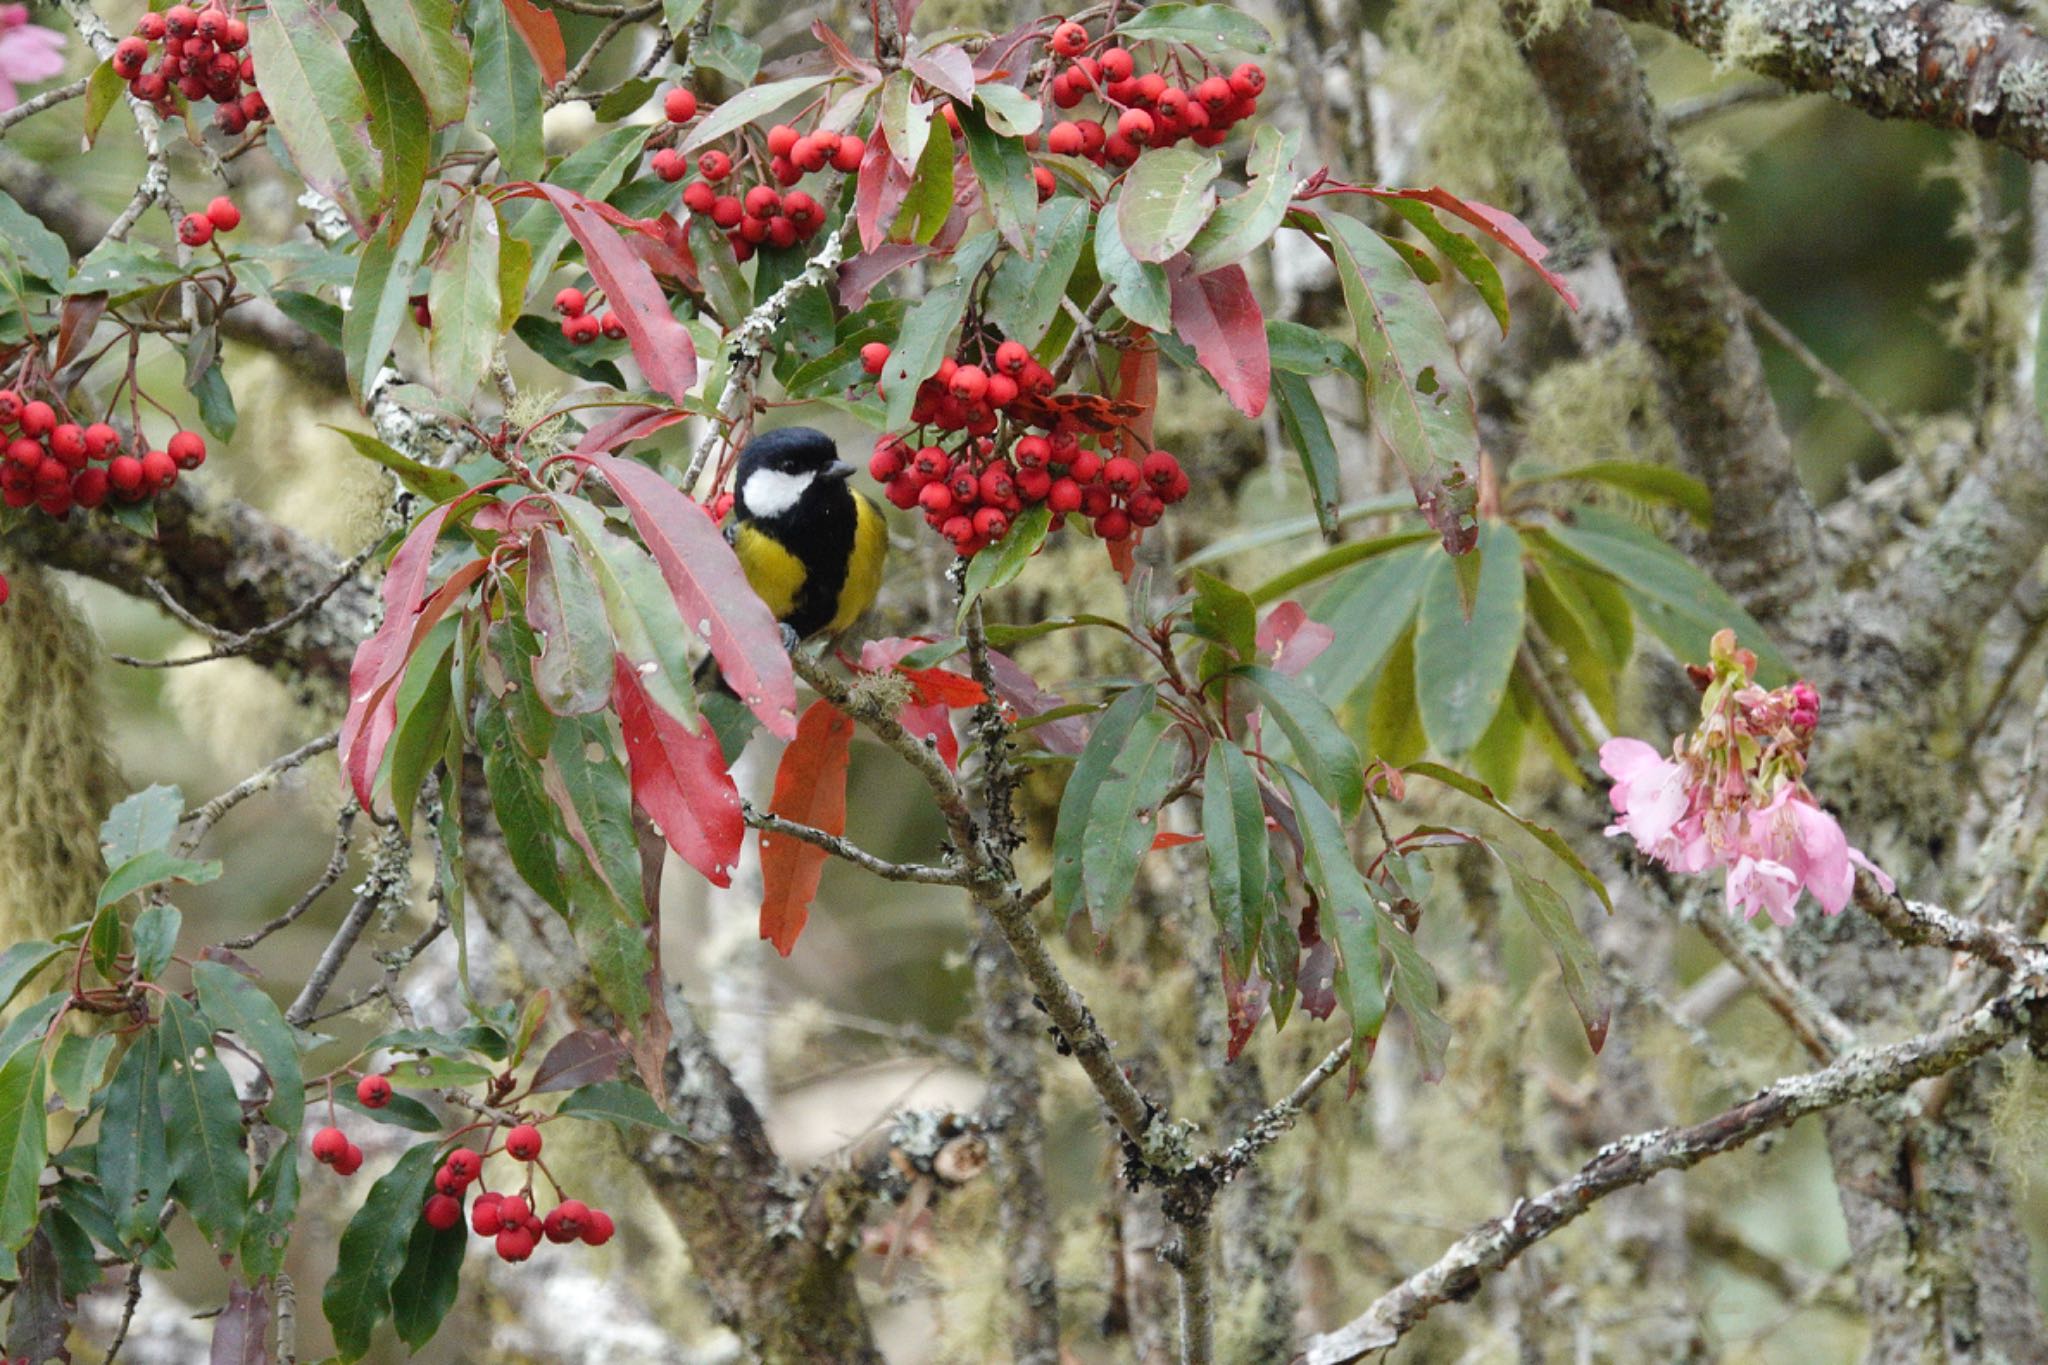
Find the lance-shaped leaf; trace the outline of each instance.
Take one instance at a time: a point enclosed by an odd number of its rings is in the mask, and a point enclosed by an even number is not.
[[[413,1225],[405,1250],[405,1256],[390,1289],[393,1325],[401,1341],[415,1351],[430,1341],[457,1300],[468,1231],[461,1223],[438,1231],[422,1217]]]
[[[1023,512],[998,543],[969,560],[955,626],[963,626],[974,604],[987,592],[1005,585],[1015,579],[1044,542],[1050,528],[1050,509],[1041,503]]]
[[[1019,138],[998,133],[979,110],[960,109],[959,113],[970,165],[999,231],[1018,252],[1029,252],[1038,206],[1031,161]]]
[[[1213,741],[1205,766],[1202,800],[1202,825],[1208,861],[1209,903],[1225,941],[1225,956],[1240,981],[1248,977],[1268,904],[1268,842],[1263,808],[1255,774],[1242,750],[1228,739]]]
[[[1119,231],[1131,255],[1140,262],[1164,263],[1185,249],[1209,219],[1217,204],[1214,182],[1222,169],[1216,154],[1182,146],[1149,151],[1126,173],[1116,209]]]
[[[1597,895],[1610,913],[1613,909],[1612,901],[1604,885],[1556,830],[1520,815],[1506,805],[1485,785],[1461,773],[1434,763],[1417,762],[1405,766],[1404,773],[1409,776],[1422,776],[1449,787],[1479,801],[1511,821],[1533,837],[1562,862]]]
[[[421,198],[431,157],[431,133],[426,105],[412,77],[400,61],[368,28],[359,27],[347,41],[346,49],[363,88],[369,111],[369,134],[384,166],[384,203],[398,222],[411,217]],[[205,367],[196,353],[189,362],[188,387],[197,387],[196,380]]]
[[[1076,196],[1057,196],[1039,207],[1036,220],[1036,256],[1012,254],[998,268],[985,296],[988,313],[1006,335],[1033,349],[1046,337],[1060,311],[1060,306],[1089,235],[1089,214],[1086,204]]]
[[[412,75],[436,128],[461,121],[469,106],[470,58],[458,27],[453,0],[365,0],[365,9],[378,36]]]
[[[605,728],[600,720],[577,720],[559,727],[542,769],[543,784],[570,835],[615,898],[626,907],[639,908],[646,904],[638,837],[633,825],[632,796],[628,775],[613,756]]]
[[[98,1151],[97,1172],[110,1214],[124,1243],[152,1241],[158,1234],[158,1208],[171,1187],[159,1082],[160,1068],[159,1029],[145,1029],[129,1045],[104,1096]]]
[[[342,347],[350,391],[360,398],[368,381],[384,363],[403,323],[411,316],[410,292],[430,235],[433,213],[414,212],[395,245],[386,233],[376,233],[363,246],[343,323]]]
[[[772,734],[786,739],[795,735],[795,676],[781,642],[780,628],[759,595],[752,591],[732,550],[703,507],[651,469],[632,460],[602,455],[579,456],[605,477],[627,511],[667,583],[684,622],[708,643],[727,683]]]
[[[716,142],[742,127],[769,114],[832,79],[833,72],[784,79],[749,87],[704,116],[680,144],[679,151],[687,155]]]
[[[672,594],[648,554],[632,540],[609,529],[599,508],[581,499],[564,497],[555,500],[570,536],[598,585],[615,652],[625,656],[642,678],[642,685],[661,706],[688,722],[697,714],[688,650],[692,633],[682,620]],[[607,662],[608,696],[611,664]]]
[[[1400,458],[1425,510],[1436,504],[1454,471],[1475,472],[1479,451],[1476,409],[1468,381],[1460,370],[1442,318],[1425,287],[1388,241],[1358,220],[1335,212],[1323,216],[1333,257],[1369,375],[1368,404],[1376,430]],[[1448,539],[1455,528],[1437,526]]]
[[[1093,242],[1094,259],[1098,274],[1110,288],[1113,305],[1128,318],[1158,333],[1172,330],[1171,298],[1166,271],[1158,265],[1136,259],[1125,244],[1119,225],[1119,215],[1112,200],[1096,215]]]
[[[665,294],[647,263],[625,240],[598,204],[579,193],[548,184],[525,181],[506,187],[505,194],[542,197],[552,204],[584,251],[586,265],[605,294],[613,314],[625,329],[636,363],[651,387],[677,402],[684,402],[698,378],[699,368],[694,342],[687,327],[674,316]]]
[[[1069,778],[1061,799],[1055,832],[1051,895],[1055,912],[1065,917],[1084,907],[1083,852],[1096,798],[1139,720],[1155,711],[1157,692],[1150,684],[1128,690],[1103,712]]]
[[[161,1029],[162,1063],[159,1085],[166,1109],[165,1135],[173,1189],[200,1229],[218,1249],[230,1255],[239,1241],[247,1213],[249,1170],[242,1144],[241,1109],[235,1086],[212,1048],[209,1023],[179,996],[165,996]]]
[[[807,709],[799,722],[796,737],[785,750],[777,769],[770,809],[773,814],[834,836],[845,833],[847,772],[853,726],[851,719],[822,699]],[[819,885],[827,851],[803,840],[763,829],[759,834],[763,887],[759,933],[785,957],[790,954],[805,923]]]
[[[1579,305],[1577,297],[1563,277],[1541,264],[1550,252],[1514,215],[1488,205],[1461,199],[1438,186],[1425,189],[1366,189],[1367,195],[1389,201],[1414,201],[1445,210],[1477,226],[1488,236],[1505,247],[1532,268],[1575,311]]]
[[[1426,204],[1407,199],[1393,199],[1386,202],[1394,211],[1407,220],[1472,284],[1506,336],[1511,324],[1504,283],[1497,269],[1476,242],[1444,225]],[[1390,238],[1390,243],[1407,255],[1407,244],[1396,238]]]
[[[1302,836],[1302,877],[1317,896],[1320,925],[1324,938],[1334,943],[1338,958],[1335,981],[1339,1000],[1350,1017],[1355,1050],[1352,1062],[1354,1074],[1362,1070],[1383,1022],[1386,1008],[1379,951],[1375,901],[1365,880],[1354,865],[1342,829],[1329,805],[1303,775],[1284,765],[1280,769]]]
[[[260,76],[260,88],[281,137],[302,177],[342,205],[361,233],[382,205],[383,166],[368,131],[369,103],[362,82],[348,58],[345,41],[336,24],[338,12],[314,0],[279,0],[251,16],[249,50]]]
[[[622,1133],[629,1133],[635,1128],[645,1128],[687,1137],[687,1128],[663,1112],[651,1094],[638,1086],[618,1081],[604,1081],[583,1086],[564,1098],[556,1112],[561,1115],[609,1122]]]
[[[470,30],[473,37],[474,82],[472,124],[490,139],[508,176],[529,177],[541,174],[546,161],[541,128],[545,105],[541,71],[530,48],[513,25],[504,0],[467,0]]]
[[[569,903],[559,868],[554,807],[545,790],[539,763],[512,737],[505,707],[493,705],[485,707],[477,721],[476,734],[494,813],[516,870],[538,896],[557,909],[565,912]]]
[[[1438,751],[1449,757],[1460,757],[1477,744],[1501,706],[1525,628],[1525,590],[1520,537],[1506,523],[1488,522],[1480,528],[1478,585],[1468,616],[1457,581],[1455,559],[1439,555],[1421,601],[1416,634],[1416,680],[1425,731]]]
[[[1434,970],[1421,953],[1412,936],[1382,903],[1375,902],[1375,915],[1380,945],[1386,950],[1392,965],[1389,982],[1393,1003],[1407,1015],[1416,1049],[1418,1068],[1425,1081],[1441,1080],[1451,1032],[1449,1025],[1437,1011],[1441,991]]]
[[[615,1036],[602,1030],[593,1028],[577,1030],[563,1037],[551,1047],[536,1068],[527,1092],[534,1094],[571,1089],[616,1078],[622,1069],[631,1065],[631,1054]]]
[[[522,39],[544,80],[551,86],[559,85],[565,78],[567,66],[566,45],[555,15],[528,0],[501,0],[513,27]]]
[[[670,847],[716,886],[729,886],[745,830],[740,800],[708,721],[694,731],[650,701],[631,665],[621,656],[615,660],[614,702],[624,734],[634,795],[660,828]]]
[[[1270,668],[1250,666],[1233,669],[1229,676],[1251,688],[1264,703],[1264,714],[1283,731],[1297,763],[1320,793],[1349,819],[1362,807],[1364,793],[1363,770],[1358,751],[1329,708],[1302,682]]]
[[[1298,129],[1281,130],[1264,122],[1256,127],[1245,167],[1249,181],[1242,193],[1220,202],[1208,220],[1186,245],[1196,272],[1207,272],[1240,261],[1270,241],[1285,216],[1296,184],[1294,165],[1302,137]]]
[[[1311,615],[1331,628],[1335,637],[1332,646],[1311,663],[1302,678],[1331,708],[1342,707],[1386,659],[1411,622],[1440,556],[1433,546],[1412,546],[1362,562],[1336,581],[1317,602]]]
[[[1319,528],[1326,537],[1334,538],[1337,530],[1338,495],[1342,486],[1335,442],[1322,407],[1306,377],[1277,369],[1272,376],[1272,396],[1278,400],[1282,428],[1299,456],[1307,480]]]
[[[1583,1024],[1591,1050],[1600,1052],[1608,1032],[1611,1011],[1603,996],[1599,964],[1591,944],[1579,928],[1568,903],[1555,889],[1529,872],[1512,857],[1499,857],[1508,875],[1516,899],[1558,959],[1566,991]]]
[[[100,889],[97,906],[103,909],[146,887],[169,881],[177,881],[189,884],[204,884],[217,879],[222,873],[222,865],[218,860],[199,861],[177,857],[167,852],[159,850],[143,853],[114,869]]]
[[[1270,392],[1271,372],[1262,312],[1241,266],[1233,265],[1200,275],[1185,258],[1177,258],[1167,266],[1174,331],[1193,348],[1200,364],[1213,378],[1234,407],[1252,418],[1262,414]]]
[[[603,628],[604,604],[600,589],[587,563],[561,533],[545,527],[535,532],[530,543],[525,605],[527,620],[541,642],[542,652],[532,665],[534,683],[543,702],[558,716],[587,715],[603,709],[609,699],[612,645]]]
[[[8,946],[0,955],[0,1009],[4,1009],[30,980],[45,966],[68,950],[58,944],[39,940],[26,940]]]
[[[1082,839],[1083,889],[1095,931],[1105,934],[1129,898],[1141,858],[1155,840],[1159,804],[1173,785],[1183,747],[1171,717],[1153,709],[1137,719],[1094,797]]]
[[[1272,44],[1271,33],[1259,19],[1232,5],[1164,3],[1145,7],[1121,22],[1118,28],[1119,37],[1127,41],[1154,41],[1186,43],[1213,54],[1237,52],[1256,54],[1269,50]]]
[[[335,1271],[322,1294],[322,1307],[333,1334],[338,1357],[343,1361],[357,1361],[369,1352],[375,1327],[392,1312],[392,1288],[405,1261],[414,1226],[419,1221],[441,1143],[427,1140],[406,1151],[390,1171],[377,1181],[340,1238]]]
[[[36,1226],[40,1179],[48,1155],[45,1109],[45,1070],[40,1047],[33,1045],[19,1047],[0,1064],[0,1250],[9,1256],[25,1245]]]
[[[271,1122],[288,1134],[297,1134],[303,1117],[304,1088],[296,1041],[275,1001],[257,985],[229,967],[216,962],[198,962],[191,972],[206,1019],[219,1029],[232,1032],[261,1060],[270,1084],[270,1096],[265,1110]]]
[[[500,258],[502,233],[496,206],[481,196],[470,196],[459,210],[443,251],[430,275],[429,302],[433,325],[429,332],[429,362],[442,396],[457,403],[466,402],[485,373],[501,338]]]

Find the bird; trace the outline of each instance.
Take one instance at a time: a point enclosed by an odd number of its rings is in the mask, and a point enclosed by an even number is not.
[[[888,546],[885,518],[874,502],[848,484],[855,468],[839,459],[835,444],[827,434],[809,427],[786,427],[760,434],[743,447],[736,466],[733,504],[725,532],[749,582],[782,626],[787,647],[812,638],[842,634],[874,603],[881,584]]]

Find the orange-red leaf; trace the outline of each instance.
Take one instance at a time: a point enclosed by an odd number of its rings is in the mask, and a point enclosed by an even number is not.
[[[844,834],[846,815],[846,782],[853,722],[822,699],[808,708],[799,721],[796,736],[785,751],[778,768],[770,809],[775,815],[835,835]],[[827,856],[826,850],[790,836],[772,835],[764,829],[759,836],[764,895],[760,913],[760,936],[772,942],[781,955],[789,956],[807,920]]]
[[[565,78],[567,67],[565,42],[557,20],[553,13],[539,8],[528,0],[503,0],[508,17],[527,45],[548,86],[558,85]]]
[[[924,669],[904,668],[899,665],[897,671],[912,682],[917,702],[926,705],[938,705],[953,709],[962,709],[981,705],[988,697],[980,683],[946,669],[937,667]]]
[[[1196,833],[1186,833],[1170,831],[1163,831],[1156,835],[1151,845],[1151,851],[1175,848],[1202,841],[1203,835]]]

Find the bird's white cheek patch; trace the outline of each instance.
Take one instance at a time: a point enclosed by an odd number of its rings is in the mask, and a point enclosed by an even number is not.
[[[749,513],[757,517],[773,518],[788,512],[796,505],[815,477],[812,473],[795,474],[769,469],[759,469],[750,474],[742,490],[743,500]]]

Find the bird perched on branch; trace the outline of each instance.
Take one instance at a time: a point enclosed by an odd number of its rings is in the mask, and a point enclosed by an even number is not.
[[[790,427],[759,434],[741,452],[735,475],[733,508],[725,531],[752,587],[782,624],[788,645],[816,636],[836,636],[850,627],[874,602],[880,586],[888,546],[885,519],[875,503],[848,485],[855,468],[840,460],[832,439],[809,427]]]

